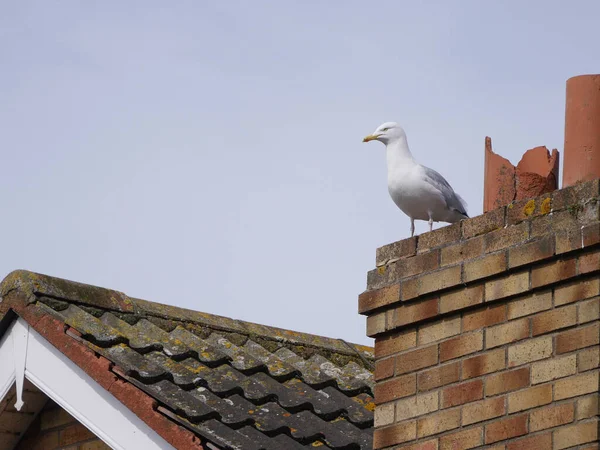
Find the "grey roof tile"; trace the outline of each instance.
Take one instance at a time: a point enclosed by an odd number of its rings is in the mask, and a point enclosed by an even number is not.
[[[35,303],[81,334],[68,333],[114,364],[113,372],[150,395],[158,404],[158,411],[203,439],[225,449],[271,450],[306,448],[357,449],[372,449],[373,413],[372,349],[342,341],[254,324],[130,298],[124,294],[60,280],[55,286],[52,278],[34,274],[26,274],[44,290],[29,289],[28,303]]]

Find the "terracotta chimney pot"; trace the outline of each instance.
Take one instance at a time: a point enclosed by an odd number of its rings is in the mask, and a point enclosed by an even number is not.
[[[563,171],[563,188],[580,182],[600,178],[600,74],[596,75],[583,75],[570,78],[566,84],[565,137]]]

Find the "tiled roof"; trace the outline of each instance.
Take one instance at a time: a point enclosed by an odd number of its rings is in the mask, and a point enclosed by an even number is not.
[[[372,449],[373,403],[372,349],[343,341],[254,324],[128,297],[119,292],[18,270],[5,278],[1,288],[3,298],[15,292],[28,309],[35,308],[34,318],[45,313],[64,325],[67,336],[110,361],[110,371],[156,400],[158,412],[190,431],[204,443],[208,441],[222,448],[251,450],[256,449],[289,449],[311,447],[339,449]],[[4,314],[0,304],[0,320]],[[20,312],[12,301],[13,310]]]

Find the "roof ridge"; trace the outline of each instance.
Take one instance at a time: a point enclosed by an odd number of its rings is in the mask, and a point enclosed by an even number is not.
[[[106,310],[143,316],[150,316],[203,325],[215,330],[235,333],[299,345],[328,349],[336,352],[354,356],[358,354],[360,358],[374,359],[372,347],[347,342],[339,338],[333,338],[244,321],[184,308],[131,297],[120,291],[77,282],[24,270],[15,270],[7,275],[0,284],[0,296],[5,298],[12,290],[17,290],[24,294],[27,303],[35,303],[41,295],[74,303]]]

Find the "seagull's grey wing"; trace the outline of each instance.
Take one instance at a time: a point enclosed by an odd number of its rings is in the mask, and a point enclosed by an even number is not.
[[[456,193],[443,176],[436,171],[425,166],[421,166],[423,169],[426,182],[433,186],[441,192],[445,200],[448,207],[468,217],[467,210],[466,212],[467,207],[466,202]]]

